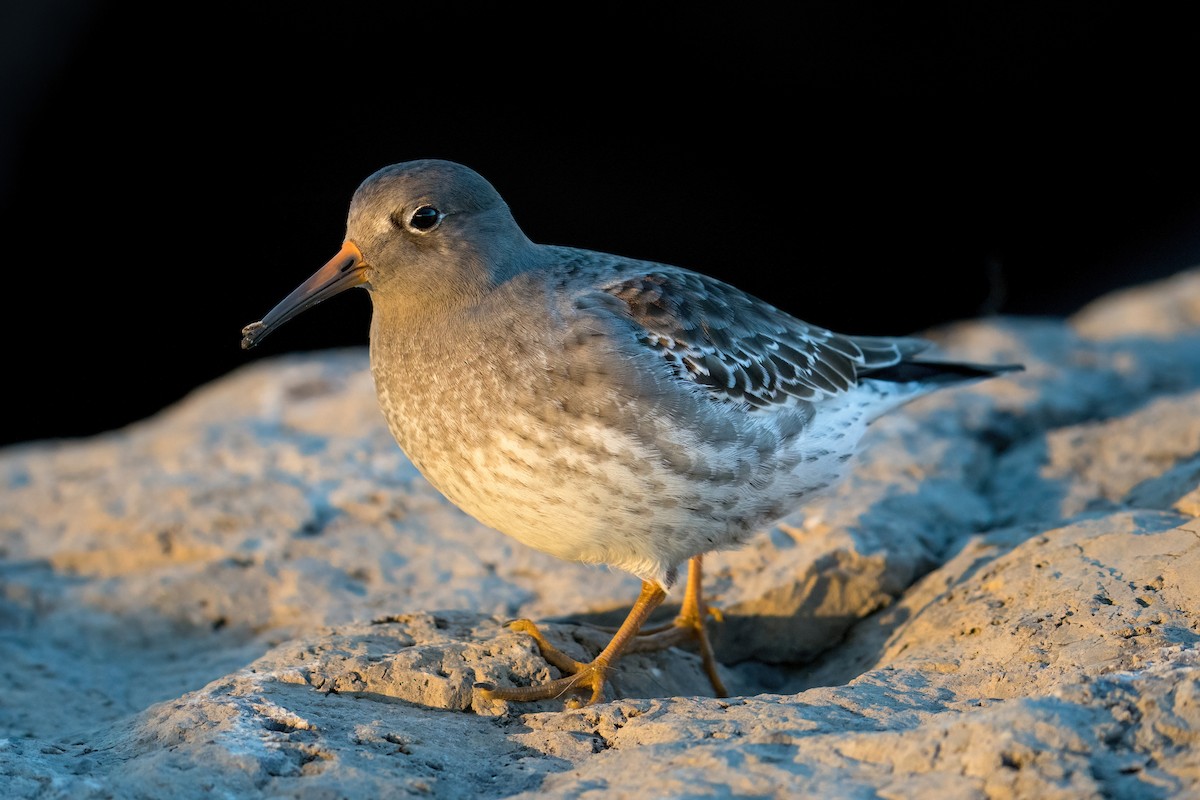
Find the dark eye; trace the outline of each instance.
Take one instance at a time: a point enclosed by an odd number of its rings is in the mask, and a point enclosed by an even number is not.
[[[421,231],[428,231],[433,229],[439,224],[442,218],[441,212],[435,207],[426,205],[418,208],[413,213],[409,221],[409,225],[414,229]]]

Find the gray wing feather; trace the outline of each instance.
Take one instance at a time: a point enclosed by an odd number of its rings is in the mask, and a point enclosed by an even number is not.
[[[671,363],[679,377],[704,386],[719,399],[746,403],[759,409],[788,404],[795,399],[811,400],[844,392],[856,385],[862,374],[899,363],[929,346],[922,339],[844,336],[804,322],[725,283],[698,273],[662,268],[602,285],[600,289],[621,301],[620,306],[637,327],[639,341]]]

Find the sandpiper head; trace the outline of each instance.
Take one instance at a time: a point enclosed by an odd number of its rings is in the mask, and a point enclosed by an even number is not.
[[[427,159],[394,164],[377,171],[361,184],[351,200],[345,241],[339,253],[267,314],[262,321],[244,328],[242,346],[248,349],[282,323],[323,300],[354,286],[366,286],[378,303],[382,299],[421,308],[468,302],[517,272],[530,261],[534,245],[524,236],[497,190],[480,175],[465,166],[445,160]]]
[[[530,243],[515,223],[508,207],[494,187],[475,171],[454,162],[426,158],[385,167],[366,179],[357,190],[350,204],[346,238],[360,247],[367,265],[370,287],[374,292],[392,292],[428,303],[466,292],[485,291],[511,275],[515,261]]]

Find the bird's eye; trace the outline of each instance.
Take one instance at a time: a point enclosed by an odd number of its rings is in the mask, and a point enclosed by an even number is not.
[[[443,216],[437,208],[428,205],[417,208],[412,214],[409,221],[409,226],[418,231],[424,232],[429,231],[436,227],[440,222]]]

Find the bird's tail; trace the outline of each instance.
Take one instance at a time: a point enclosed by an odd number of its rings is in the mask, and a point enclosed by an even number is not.
[[[863,372],[861,378],[900,384],[916,383],[928,385],[932,388],[957,383],[987,379],[1004,373],[1024,370],[1023,364],[1012,364],[990,365],[959,362],[947,362],[911,360]]]
[[[869,422],[889,411],[935,391],[986,379],[1010,372],[1024,370],[1023,364],[999,364],[995,365],[954,362],[911,360],[860,372],[860,385],[876,393],[879,399],[869,414]]]

